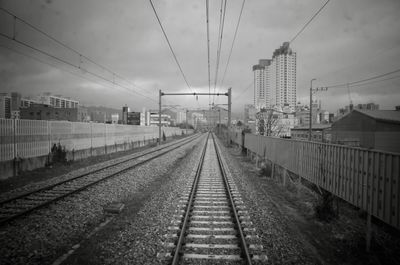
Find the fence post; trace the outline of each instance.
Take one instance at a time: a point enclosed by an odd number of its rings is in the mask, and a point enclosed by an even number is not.
[[[104,123],[104,140],[105,140],[104,144],[105,154],[107,154],[107,130],[106,123]]]
[[[91,141],[90,150],[90,155],[92,158],[93,154],[92,154],[93,152],[93,130],[92,126],[93,126],[92,122],[90,122],[90,143]]]
[[[275,163],[271,162],[272,163],[271,170],[271,178],[274,179],[275,169]]]
[[[17,164],[17,152],[16,135],[16,119],[13,119],[13,152],[14,150],[13,155],[14,159],[13,160],[13,175],[14,177],[18,175]]]

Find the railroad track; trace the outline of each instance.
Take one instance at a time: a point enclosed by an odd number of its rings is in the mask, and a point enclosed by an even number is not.
[[[249,264],[266,262],[267,258],[263,253],[263,249],[241,197],[228,173],[226,164],[220,153],[219,146],[213,135],[206,140],[192,185],[180,197],[179,205],[168,232],[166,236],[165,253],[158,253],[159,257],[167,260],[171,264]]]
[[[92,171],[84,173],[66,180],[30,191],[2,201],[0,203],[0,226],[2,226],[17,218],[28,214],[34,211],[67,197],[84,190],[100,182],[127,171],[152,160],[180,147],[198,138],[198,134],[188,138],[147,150],[136,155],[130,156],[129,158],[121,160],[114,164],[103,166]]]

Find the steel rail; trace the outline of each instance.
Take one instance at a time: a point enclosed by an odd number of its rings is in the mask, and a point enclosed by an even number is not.
[[[24,199],[24,198],[39,192],[50,190],[55,187],[75,180],[98,172],[100,171],[125,162],[165,149],[172,146],[172,148],[160,153],[145,160],[140,161],[137,163],[131,166],[115,172],[102,178],[98,179],[71,191],[60,195],[49,200],[34,206],[26,210],[16,214],[10,216],[10,217],[0,220],[0,226],[2,226],[17,218],[30,213],[40,208],[44,207],[64,198],[79,192],[92,186],[102,181],[106,180],[123,172],[130,170],[134,168],[150,161],[161,156],[182,146],[198,138],[197,134],[196,136],[184,140],[177,143],[172,144],[162,148],[151,151],[143,155],[137,156],[123,161],[123,162],[104,167],[100,169],[87,173],[86,173],[74,178],[41,188],[35,191],[29,192],[25,196],[25,194],[12,198],[1,204],[12,202],[14,200]],[[172,145],[177,144],[176,147]]]
[[[183,224],[181,226],[181,230],[180,234],[173,257],[171,264],[173,265],[177,265],[179,261],[179,259],[181,255],[181,249],[185,239],[187,226],[189,222],[191,210],[194,201],[194,197],[196,192],[200,176],[208,143],[209,133],[208,134],[202,152],[197,168],[194,181],[190,192],[190,197],[187,204],[186,208],[186,212],[183,220]]]
[[[228,182],[227,175],[221,156],[220,150],[218,145],[217,144],[213,134],[212,135],[213,141],[217,156],[218,162],[220,166],[220,170],[223,177],[224,183],[229,199],[229,201],[231,205],[232,211],[234,215],[234,219],[236,223],[237,229],[239,231],[241,250],[242,248],[242,256],[245,260],[248,265],[252,264],[251,258],[245,238],[245,236],[240,221],[231,192],[231,190]]]
[[[167,148],[175,144],[180,143],[193,139],[198,136],[197,135],[191,136],[193,137],[183,139],[173,143],[169,143],[168,145],[165,145],[160,148],[157,148],[153,150],[148,151],[143,154],[136,155],[125,160],[117,162],[117,163],[105,166],[94,170],[89,172],[84,173],[66,180],[62,181],[36,189],[26,192],[11,198],[0,201],[0,205],[8,203],[14,200],[20,199],[22,198],[38,192],[47,190],[70,181],[87,176],[88,175],[96,173],[101,171],[121,164],[141,157],[150,154]]]

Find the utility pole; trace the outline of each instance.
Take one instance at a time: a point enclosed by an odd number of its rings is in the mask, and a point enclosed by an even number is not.
[[[312,89],[313,81],[317,80],[314,77],[311,81],[310,88],[310,106],[309,110],[310,108],[309,121],[309,133],[308,140],[311,141],[312,129],[312,94],[313,90]]]
[[[232,97],[231,88],[229,88],[228,91],[228,130],[231,124],[231,108],[232,100],[231,102]]]
[[[219,138],[221,134],[221,112],[220,114],[221,110],[222,109],[218,109],[219,117],[218,132]]]
[[[188,133],[188,114],[189,110],[186,110],[186,136]]]
[[[232,93],[231,92],[231,88],[229,88],[228,91],[228,124],[227,128],[228,132],[228,146],[230,146],[230,129],[229,131],[231,124],[231,103],[232,105],[231,97]]]
[[[161,145],[161,105],[162,107],[161,99],[162,93],[160,89],[159,92],[159,136],[158,145]]]

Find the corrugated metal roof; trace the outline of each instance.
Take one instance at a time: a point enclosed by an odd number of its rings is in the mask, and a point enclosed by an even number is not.
[[[390,110],[359,110],[357,109],[353,111],[357,111],[372,118],[379,120],[391,122],[400,123],[400,111]]]

